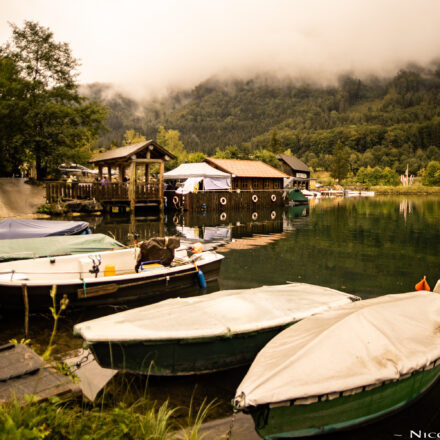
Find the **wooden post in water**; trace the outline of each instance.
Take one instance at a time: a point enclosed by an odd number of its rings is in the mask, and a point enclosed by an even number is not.
[[[130,167],[130,177],[128,193],[130,202],[130,233],[135,234],[135,214],[136,192],[136,162],[132,160]],[[134,241],[136,240],[134,235],[133,236]]]
[[[130,173],[129,192],[130,208],[130,212],[134,214],[135,210],[136,190],[136,162],[134,161],[133,160],[130,166]]]
[[[164,161],[160,161],[159,185],[159,189],[160,209],[160,218],[161,224],[164,220]]]
[[[29,306],[28,297],[27,286],[26,284],[22,284],[22,291],[25,309],[24,332],[25,330],[25,339],[28,339],[29,331]]]

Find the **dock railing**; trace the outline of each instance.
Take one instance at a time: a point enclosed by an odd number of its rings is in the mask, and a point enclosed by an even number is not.
[[[95,199],[100,202],[108,203],[115,202],[129,202],[128,183],[124,183],[112,182],[104,185],[97,182],[67,182],[58,181],[54,182],[46,182],[46,197],[47,203],[55,203],[59,201],[74,200],[74,199],[89,200]],[[148,201],[159,200],[159,185],[156,183],[136,183],[136,201]]]

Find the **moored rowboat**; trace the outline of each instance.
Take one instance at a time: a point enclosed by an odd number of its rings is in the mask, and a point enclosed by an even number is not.
[[[62,236],[82,234],[87,234],[91,233],[89,226],[89,223],[82,221],[58,221],[48,220],[22,219],[8,218],[10,219],[0,220],[0,240],[7,239],[17,239],[43,237],[54,236]]]
[[[173,299],[77,324],[73,332],[83,337],[100,365],[107,368],[159,375],[178,375],[204,373],[250,364],[260,349],[273,337],[283,329],[308,316],[360,299],[348,294],[324,287],[298,283],[277,286],[267,286],[251,289],[221,291],[198,297]]]
[[[136,274],[135,267],[139,249],[137,248],[79,254],[57,257],[40,258],[33,260],[24,260],[0,263],[0,308],[8,310],[24,310],[22,286],[26,286],[30,311],[49,310],[52,300],[49,294],[52,286],[57,284],[57,296],[60,300],[65,293],[69,300],[68,309],[87,308],[96,305],[105,305],[126,304],[142,300],[158,301],[171,295],[176,296],[183,290],[198,285],[198,268],[203,271],[206,282],[217,280],[223,256],[214,252],[206,251],[189,258],[185,247],[175,250],[175,260],[171,266],[154,265]]]
[[[236,392],[235,407],[250,413],[254,419],[256,431],[265,439],[302,437],[353,427],[382,417],[405,406],[430,388],[440,375],[440,295],[427,292],[411,292],[411,293],[390,295],[358,302],[304,320],[281,333],[266,345],[258,355]]]

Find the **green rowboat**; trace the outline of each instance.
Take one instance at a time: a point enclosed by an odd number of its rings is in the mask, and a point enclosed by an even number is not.
[[[398,410],[414,401],[430,388],[440,375],[440,295],[426,292],[413,292],[408,294],[391,295],[355,303],[306,319],[276,336],[259,354],[237,390],[234,406],[252,415],[257,433],[264,439],[277,439],[310,436],[351,428],[381,418]]]
[[[221,291],[197,297],[172,299],[78,324],[74,328],[74,333],[83,337],[101,367],[154,375],[182,375],[206,373],[250,364],[264,345],[283,329],[308,316],[355,301],[358,297],[324,287],[298,283],[277,286],[266,286],[252,289]]]
[[[289,191],[289,200],[292,202],[299,204],[303,204],[308,203],[308,198],[298,189],[294,189]]]

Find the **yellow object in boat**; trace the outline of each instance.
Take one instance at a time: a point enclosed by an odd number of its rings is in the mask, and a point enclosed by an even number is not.
[[[141,268],[142,271],[150,270],[151,269],[160,268],[165,267],[161,264],[157,263],[153,263],[149,264],[143,264]]]
[[[105,265],[104,274],[105,277],[110,276],[114,276],[116,275],[115,266],[113,265]]]

